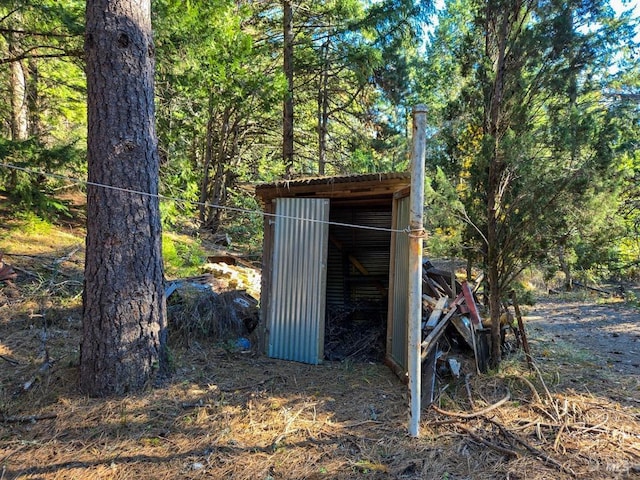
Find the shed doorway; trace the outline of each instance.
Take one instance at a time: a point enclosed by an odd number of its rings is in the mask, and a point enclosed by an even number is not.
[[[389,271],[391,235],[389,231],[392,213],[390,202],[374,206],[364,206],[335,201],[331,203],[327,261],[325,330],[324,353],[325,360],[334,361],[350,360],[354,361],[383,362],[385,357],[389,284]],[[370,229],[349,227],[345,225],[355,225],[374,228]]]

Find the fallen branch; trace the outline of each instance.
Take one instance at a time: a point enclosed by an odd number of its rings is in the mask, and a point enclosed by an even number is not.
[[[441,409],[434,404],[430,405],[436,412],[450,417],[467,419],[474,418],[485,415],[487,413],[501,406],[511,399],[510,390],[507,389],[506,395],[500,400],[494,404],[490,405],[483,409],[475,412],[469,413],[464,413],[452,412]]]
[[[57,418],[58,415],[55,413],[49,413],[47,414],[36,415],[24,416],[2,416],[2,423],[35,423],[38,421]]]
[[[537,403],[542,403],[541,398],[537,390],[533,384],[532,382],[531,382],[526,378],[522,376],[518,376],[520,377],[514,377],[526,384],[529,388],[533,396],[533,400]]]
[[[25,274],[26,275],[31,276],[40,280],[41,276],[31,271],[15,266],[13,266],[13,269]]]
[[[518,452],[495,444],[483,438],[478,435],[473,431],[459,424],[458,427],[472,438],[478,442],[500,453],[516,458],[520,456]]]
[[[612,292],[598,288],[593,287],[585,285],[579,282],[574,280],[572,284],[579,287],[593,291],[607,295],[612,295]]]
[[[484,417],[483,420],[497,427],[504,436],[513,440],[523,446],[536,457],[544,461],[544,463],[549,463],[561,471],[570,475],[576,478],[576,473],[571,469],[563,465],[542,451],[532,446],[524,440],[509,430],[497,421]]]
[[[545,453],[538,449],[530,445],[526,442],[516,435],[512,435],[512,438],[545,463],[549,463],[561,471],[570,475],[573,477],[576,477],[576,473],[571,469],[561,464],[557,461]]]
[[[469,380],[471,376],[471,374],[466,374],[464,379],[465,383],[465,386],[469,402],[472,409],[475,409],[475,404],[473,400],[471,392],[471,388]]]
[[[69,253],[61,257],[57,258],[53,261],[53,265],[55,266],[60,265],[60,264],[70,260],[77,252],[81,250],[82,246],[76,246],[76,247],[72,249]]]
[[[14,360],[3,355],[0,355],[0,359],[4,360],[11,364],[16,366],[21,364],[18,361]]]
[[[555,402],[544,380],[541,372],[537,365],[533,362],[532,365],[537,374],[540,381],[544,389],[546,395],[550,403],[553,405],[557,415],[557,419],[559,419],[560,415],[559,411]]]

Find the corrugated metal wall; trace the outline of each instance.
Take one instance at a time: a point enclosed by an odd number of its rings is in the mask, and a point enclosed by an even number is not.
[[[330,201],[327,199],[293,198],[277,198],[275,213],[271,291],[271,297],[267,321],[269,332],[268,354],[270,357],[316,364],[323,360],[326,276],[328,233],[328,224],[302,220],[306,219],[328,221]]]
[[[394,233],[395,238],[394,267],[394,285],[393,292],[391,352],[387,352],[394,362],[406,371],[407,367],[407,309],[409,266],[408,235],[404,233]],[[406,196],[397,200],[396,222],[393,229],[406,229],[409,223],[409,217],[410,197]]]

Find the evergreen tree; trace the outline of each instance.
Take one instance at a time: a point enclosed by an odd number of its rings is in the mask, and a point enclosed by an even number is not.
[[[606,2],[594,1],[555,2],[525,1],[452,1],[434,35],[433,52],[445,52],[447,40],[452,40],[451,55],[433,59],[428,78],[432,87],[441,72],[447,72],[456,80],[429,96],[442,122],[435,149],[444,170],[455,177],[464,208],[460,210],[468,225],[464,237],[470,244],[467,252],[479,252],[488,274],[493,346],[492,355],[495,365],[500,361],[499,320],[501,300],[521,270],[530,262],[543,258],[547,251],[557,249],[570,228],[570,213],[579,205],[592,205],[592,199],[612,185],[607,170],[612,164],[610,107],[603,101],[603,81],[615,61],[615,49],[632,41],[627,19],[616,18]]]

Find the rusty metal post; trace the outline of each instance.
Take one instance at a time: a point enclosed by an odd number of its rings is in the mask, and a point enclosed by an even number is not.
[[[418,437],[421,409],[421,355],[422,289],[422,255],[424,231],[423,222],[426,134],[426,105],[416,105],[413,111],[410,211],[409,226],[409,281],[407,325],[408,329],[408,355],[407,362],[409,386],[409,434],[413,437]]]

